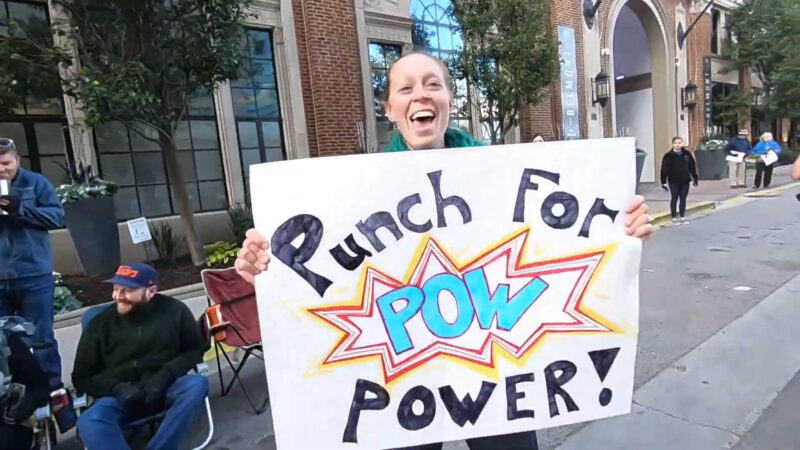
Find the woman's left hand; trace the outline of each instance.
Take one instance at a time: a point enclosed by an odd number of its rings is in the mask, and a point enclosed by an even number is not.
[[[648,209],[643,196],[637,194],[629,204],[626,210],[626,215],[624,223],[626,234],[640,239],[644,242],[651,238],[653,231],[653,226],[650,224],[651,218],[647,213]]]

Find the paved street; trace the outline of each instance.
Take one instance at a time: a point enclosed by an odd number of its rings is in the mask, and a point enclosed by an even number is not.
[[[800,204],[795,198],[800,188],[796,185],[760,197],[741,197],[722,203],[719,209],[693,217],[690,224],[662,228],[645,248],[642,264],[640,332],[635,381],[633,414],[592,423],[545,430],[539,432],[541,449],[708,449],[715,448],[760,449],[793,449],[799,441],[800,397],[800,348],[796,344],[800,337],[796,311],[800,290],[800,243],[798,239]],[[254,417],[237,387],[229,397],[219,398],[217,378],[211,377],[216,430],[211,449],[269,449],[275,447],[270,412]],[[246,382],[253,387],[257,398],[264,393],[264,369],[256,362],[246,369]],[[192,430],[192,443],[200,442],[206,428],[200,421]],[[463,442],[446,443],[447,450],[467,449]],[[59,448],[77,448],[74,440],[65,440]]]

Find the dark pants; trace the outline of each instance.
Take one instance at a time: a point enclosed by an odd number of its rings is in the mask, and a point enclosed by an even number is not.
[[[53,325],[54,313],[53,309],[55,285],[52,274],[37,276],[9,280],[0,280],[0,316],[17,315],[32,323],[35,328],[33,343],[34,352],[49,380],[51,390],[61,388],[61,362],[56,341],[54,335]]]
[[[774,163],[768,166],[759,160],[756,164],[756,172],[755,176],[754,185],[756,188],[760,187],[762,178],[762,172],[764,179],[764,187],[767,188],[770,186],[774,167]]]
[[[690,183],[688,181],[684,183],[674,183],[670,181],[669,184],[669,189],[671,194],[670,209],[672,218],[676,218],[676,207],[679,199],[680,201],[679,212],[681,217],[685,217],[686,206],[686,202],[690,187]]]
[[[537,436],[535,431],[529,431],[510,434],[469,439],[466,442],[470,450],[538,450]],[[408,447],[398,450],[441,450],[443,443],[435,443],[418,446]]]
[[[168,388],[166,395],[168,410],[156,433],[148,444],[147,449],[179,449],[194,415],[200,407],[208,393],[208,381],[203,375],[190,374],[180,378]],[[113,397],[102,397],[94,402],[90,408],[79,417],[77,427],[79,437],[89,450],[113,449],[122,450],[130,448],[126,442],[121,427],[137,419],[128,409],[124,407]]]

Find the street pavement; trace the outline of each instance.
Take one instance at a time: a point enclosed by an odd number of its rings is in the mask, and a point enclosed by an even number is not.
[[[772,190],[756,193],[757,197],[744,197],[742,189],[731,193],[726,180],[703,182],[695,197],[720,202],[717,210],[689,218],[691,223],[658,230],[643,252],[640,295],[640,329],[632,414],[611,419],[538,431],[541,450],[628,449],[712,449],[717,448],[756,449],[800,449],[800,346],[794,345],[800,338],[796,312],[800,295],[800,203],[796,199],[800,184],[789,184],[786,168],[777,169]],[[226,397],[220,397],[216,373],[210,377],[216,433],[209,449],[274,449],[275,444],[270,411],[254,416],[238,387]],[[260,361],[251,361],[244,372],[245,383],[257,399],[266,392],[264,369]],[[188,448],[202,441],[207,429],[199,418],[191,429]],[[656,186],[642,189],[654,213],[661,206]],[[467,450],[465,442],[445,443],[444,450]],[[66,437],[58,448],[80,448],[74,438]]]

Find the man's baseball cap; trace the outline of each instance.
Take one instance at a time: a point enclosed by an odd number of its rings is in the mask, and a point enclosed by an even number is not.
[[[158,275],[154,268],[144,263],[128,263],[120,266],[116,272],[114,277],[105,281],[105,282],[123,286],[135,289],[152,287],[158,284]]]
[[[738,135],[748,135],[749,133],[750,132],[746,129],[740,129],[738,133]]]

